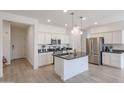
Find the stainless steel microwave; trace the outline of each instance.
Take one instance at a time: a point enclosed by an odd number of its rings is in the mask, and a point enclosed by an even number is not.
[[[56,39],[51,39],[51,43],[52,45],[57,44],[57,43]]]
[[[61,44],[61,40],[59,39],[51,39],[51,43],[52,45],[57,44]]]

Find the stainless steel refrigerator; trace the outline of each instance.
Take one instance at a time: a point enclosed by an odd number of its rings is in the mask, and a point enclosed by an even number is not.
[[[104,48],[104,38],[103,37],[99,37],[97,38],[88,38],[86,41],[86,50],[89,57],[89,63],[91,63],[101,65],[102,63],[102,52]]]

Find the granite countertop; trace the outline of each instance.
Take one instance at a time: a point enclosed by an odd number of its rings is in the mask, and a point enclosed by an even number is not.
[[[38,54],[43,53],[47,53],[52,52],[54,51],[47,51],[43,52],[39,51]]]
[[[78,52],[75,56],[74,53],[70,53],[69,55],[69,53],[57,54],[53,54],[53,56],[58,57],[63,59],[70,60],[82,57],[88,56],[86,53],[82,52]]]
[[[46,51],[42,51],[41,49],[38,49],[38,53],[46,53],[51,52],[62,51],[72,50],[72,48],[66,48],[66,50],[64,50],[62,47],[59,51],[59,49],[46,49]]]
[[[113,53],[120,54],[124,53],[124,50],[113,50],[111,51],[104,51],[102,52]]]

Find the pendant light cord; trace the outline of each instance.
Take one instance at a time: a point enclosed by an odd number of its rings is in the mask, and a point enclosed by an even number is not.
[[[83,17],[82,16],[80,17],[81,21],[81,32],[82,30],[82,21]]]
[[[73,19],[74,13],[73,12],[71,13],[72,17],[72,30],[74,26],[74,17]]]

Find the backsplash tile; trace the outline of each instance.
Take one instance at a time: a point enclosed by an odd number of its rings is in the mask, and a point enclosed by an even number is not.
[[[124,44],[105,44],[105,46],[112,46],[112,49],[117,50],[124,50]]]

